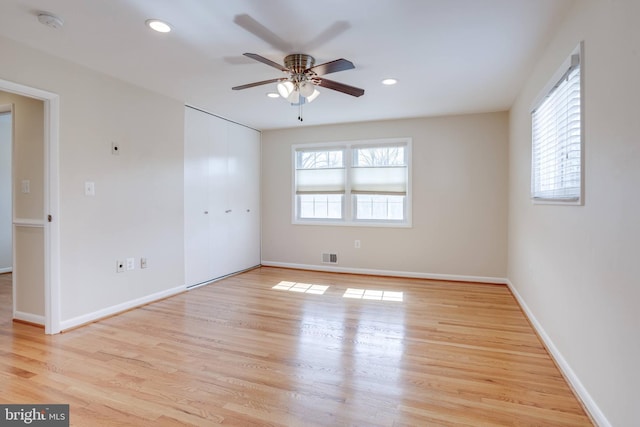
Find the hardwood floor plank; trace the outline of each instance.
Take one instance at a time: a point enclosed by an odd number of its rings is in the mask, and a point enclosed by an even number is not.
[[[251,426],[505,426],[591,426],[591,422],[505,286],[302,271],[262,267],[56,336],[45,336],[40,328],[11,322],[10,275],[0,275],[0,327],[0,401],[7,403],[70,403],[72,426],[212,425]],[[401,301],[344,298],[346,290],[373,291],[365,295],[402,297]],[[318,294],[273,289],[287,281],[299,291],[317,285]]]

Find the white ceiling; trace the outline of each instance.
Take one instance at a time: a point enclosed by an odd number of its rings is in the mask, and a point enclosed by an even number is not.
[[[7,37],[52,54],[259,129],[268,129],[334,123],[505,110],[509,108],[541,49],[570,6],[573,0],[325,0],[318,1],[260,0],[0,0],[0,35]],[[297,122],[297,110],[282,99],[269,99],[265,93],[276,90],[273,84],[233,92],[230,87],[282,76],[278,70],[242,56],[244,52],[257,53],[280,64],[287,53],[307,53],[315,57],[317,64],[340,58],[351,60],[357,68],[329,75],[330,79],[365,89],[365,94],[359,98],[322,88],[320,98],[304,107],[304,124]],[[64,19],[64,28],[57,30],[41,25],[35,16],[40,11],[50,12]],[[160,18],[171,23],[174,29],[170,34],[154,33],[145,26],[145,19]],[[388,88],[379,82],[388,77],[398,78],[399,84]]]

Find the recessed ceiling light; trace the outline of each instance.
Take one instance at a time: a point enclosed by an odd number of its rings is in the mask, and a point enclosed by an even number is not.
[[[382,84],[385,85],[395,85],[398,81],[396,79],[392,78],[389,78],[382,80]]]
[[[167,33],[171,31],[172,30],[171,25],[161,20],[155,19],[150,19],[145,22],[147,26],[155,31],[163,33]]]
[[[274,92],[268,92],[266,95],[267,97],[272,98],[278,98],[281,96],[278,93]]]

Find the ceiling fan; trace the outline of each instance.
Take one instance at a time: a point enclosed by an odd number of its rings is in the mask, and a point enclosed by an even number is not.
[[[312,102],[319,94],[316,86],[327,88],[353,96],[358,97],[364,95],[364,90],[359,88],[341,83],[321,77],[323,75],[355,68],[352,62],[342,58],[315,66],[315,60],[311,55],[298,53],[287,55],[284,59],[284,65],[279,64],[255,53],[243,53],[246,57],[256,60],[279,70],[284,73],[284,77],[261,81],[233,87],[235,91],[272,83],[278,83],[277,87],[279,94],[293,105],[301,106],[306,102]],[[302,121],[301,113],[298,119]]]

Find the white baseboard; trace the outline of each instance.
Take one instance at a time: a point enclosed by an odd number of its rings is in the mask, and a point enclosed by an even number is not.
[[[45,326],[45,318],[44,316],[23,312],[18,311],[14,311],[13,315],[13,319],[30,323]]]
[[[185,285],[159,292],[119,304],[90,313],[85,314],[71,319],[60,321],[60,329],[63,331],[102,319],[131,309],[169,297],[177,294],[186,291]]]
[[[3,267],[5,268],[0,268],[0,274],[5,273],[13,272],[12,271],[12,267]]]
[[[544,343],[547,349],[569,383],[582,402],[594,422],[600,427],[611,427],[611,423],[607,419],[569,364],[560,352],[528,306],[517,290],[509,279],[507,279],[507,285],[531,323]]]
[[[417,272],[409,272],[390,270],[367,269],[355,268],[341,267],[333,265],[313,265],[286,263],[267,261],[262,261],[260,265],[267,266],[306,270],[311,270],[355,274],[385,276],[395,277],[418,278],[436,280],[474,282],[496,284],[507,284],[507,278],[492,277],[458,275],[423,273]]]

